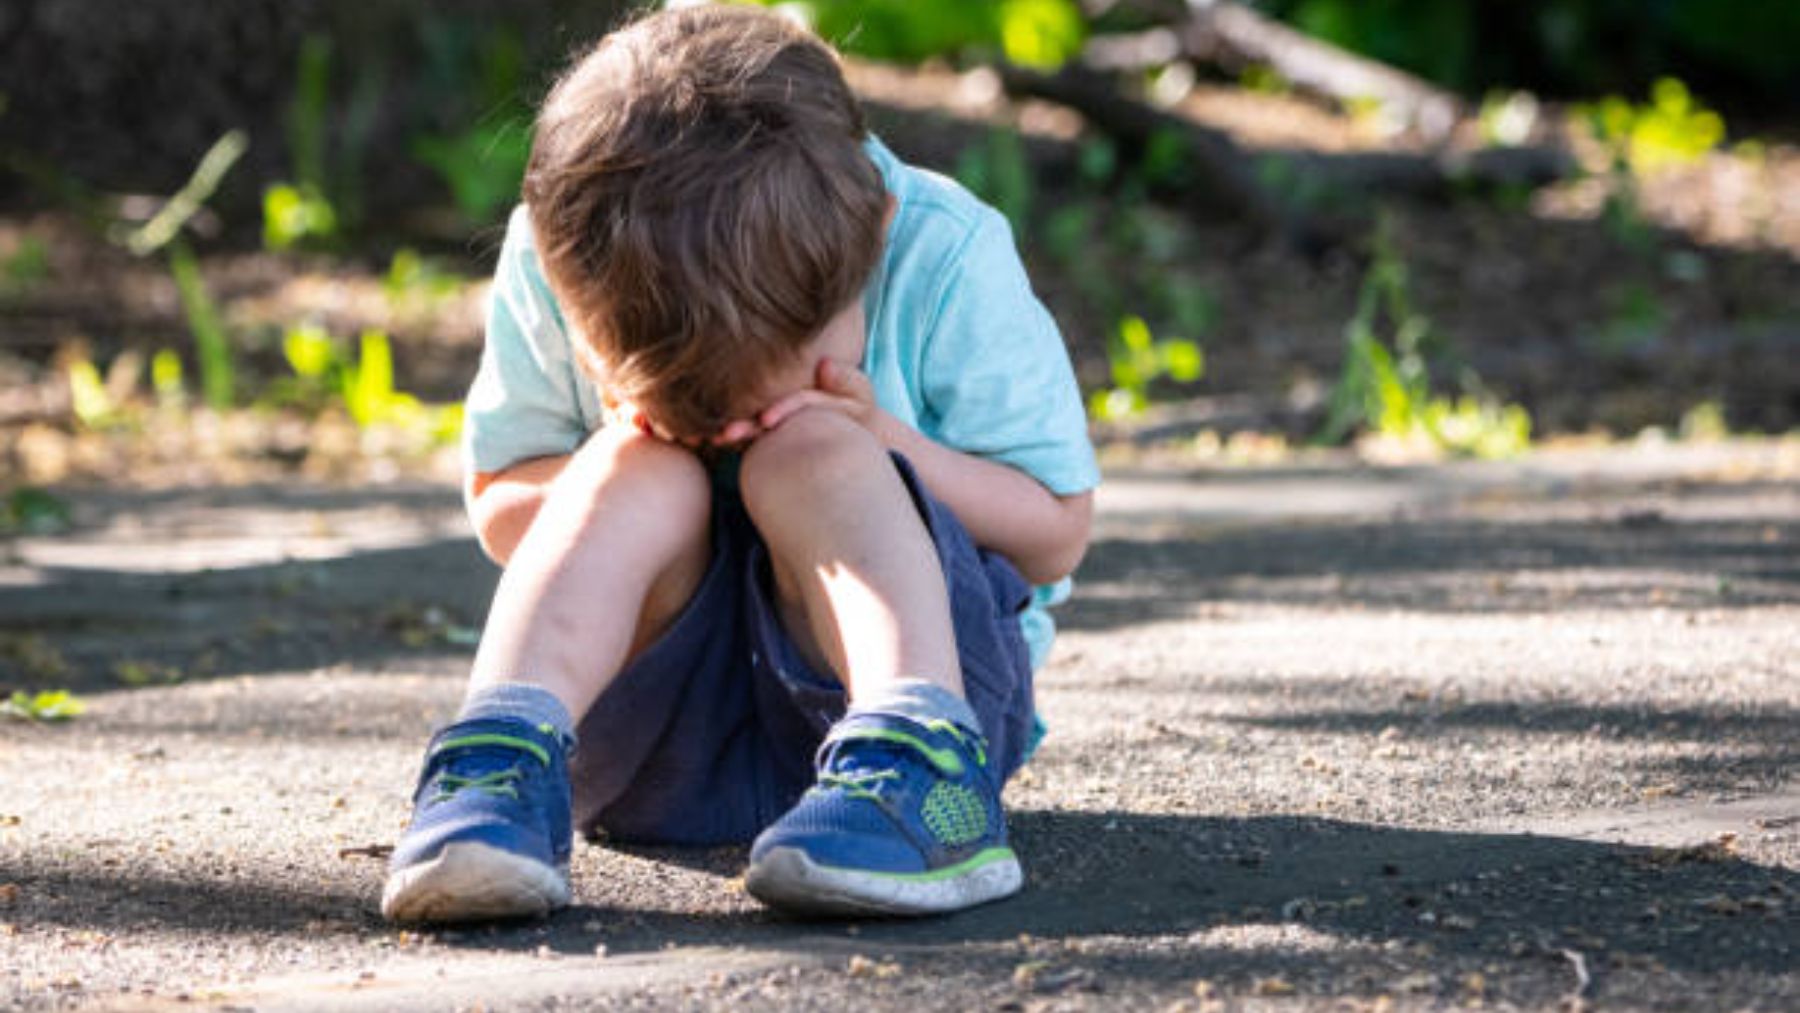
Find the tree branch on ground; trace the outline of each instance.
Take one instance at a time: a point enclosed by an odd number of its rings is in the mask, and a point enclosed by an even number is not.
[[[1142,151],[1158,133],[1170,132],[1182,139],[1193,175],[1190,198],[1201,211],[1236,213],[1263,227],[1281,231],[1305,247],[1331,241],[1332,230],[1305,198],[1294,200],[1295,193],[1318,195],[1387,193],[1435,196],[1448,193],[1460,182],[1533,188],[1566,176],[1575,166],[1567,152],[1543,147],[1456,148],[1446,144],[1422,153],[1384,152],[1330,153],[1294,149],[1249,152],[1226,132],[1131,97],[1120,90],[1109,75],[1080,63],[1071,63],[1052,75],[1009,66],[1002,69],[1002,80],[1008,93],[1051,101],[1081,113],[1093,127],[1113,137],[1129,149]]]

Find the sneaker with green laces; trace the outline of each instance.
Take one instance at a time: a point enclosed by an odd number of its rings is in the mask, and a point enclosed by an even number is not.
[[[1022,870],[1007,840],[998,773],[990,765],[982,736],[946,720],[918,721],[886,713],[855,713],[835,724],[819,749],[817,781],[796,806],[763,832],[753,844],[745,888],[770,906],[801,913],[843,915],[916,915],[955,911],[1013,894],[1022,886]]]
[[[539,915],[569,903],[568,869],[572,840],[566,742],[549,726],[536,727],[518,720],[478,719],[450,724],[433,736],[415,796],[412,820],[391,857],[382,902],[383,916],[398,922],[457,922]]]

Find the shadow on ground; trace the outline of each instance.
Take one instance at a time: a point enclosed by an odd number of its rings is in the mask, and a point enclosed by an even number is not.
[[[1790,517],[1684,523],[1647,514],[1640,519],[1545,522],[1442,520],[1311,522],[1280,528],[1196,531],[1185,538],[1112,538],[1096,542],[1077,576],[1082,590],[1057,616],[1062,629],[1100,631],[1192,616],[1197,606],[1222,603],[1365,609],[1398,609],[1441,614],[1525,613],[1572,609],[1721,608],[1800,603],[1800,525]]]
[[[1078,574],[1082,592],[1057,615],[1063,629],[1101,631],[1193,616],[1195,608],[1224,603],[1455,613],[1518,613],[1568,609],[1727,608],[1800,602],[1800,524],[1788,516],[1686,523],[1651,512],[1612,519],[1517,523],[1482,520],[1333,521],[1099,540]],[[425,650],[456,650],[484,617],[498,574],[468,537],[437,537],[403,547],[348,549],[334,558],[285,560],[174,573],[127,567],[48,566],[29,569],[30,580],[0,583],[0,689],[50,686],[88,691],[185,679],[302,670],[340,663],[366,666]],[[444,509],[455,497],[445,490],[386,493],[258,488],[212,494],[205,506],[226,512],[267,507],[277,516],[325,516],[377,508],[399,513]],[[195,504],[180,494],[134,494],[111,506],[115,517],[149,518],[141,540],[149,546],[194,535],[191,530],[163,531],[153,521],[161,510],[177,516]]]
[[[1791,969],[1800,922],[1800,873],[1739,860],[1724,844],[1685,849],[1641,848],[1543,836],[1411,830],[1296,817],[1232,819],[1122,813],[1029,811],[1014,814],[1015,841],[1029,872],[1028,888],[1019,898],[944,919],[860,923],[854,938],[867,947],[1013,941],[1023,933],[1039,938],[1182,937],[1233,926],[1283,922],[1370,945],[1426,943],[1439,955],[1498,958],[1598,947],[1614,962],[1653,960],[1674,970],[1779,973]],[[8,916],[24,928],[36,924],[103,930],[160,929],[258,933],[366,932],[380,928],[367,897],[262,883],[239,872],[156,878],[137,871],[85,869],[47,859],[9,870],[22,902]],[[544,923],[502,926],[447,935],[459,947],[501,950],[538,948],[588,955],[600,941],[617,954],[661,949],[669,944],[783,948],[820,933],[844,934],[844,924],[791,921],[748,906],[673,914],[635,908],[630,898],[605,898],[613,883],[577,885],[579,904]],[[632,853],[724,877],[741,872],[742,850],[636,850]]]
[[[467,648],[485,613],[499,574],[470,539],[453,539],[402,548],[364,550],[327,560],[301,560],[173,574],[78,568],[43,568],[30,586],[0,586],[0,688],[53,686],[89,692],[207,678],[309,670],[341,663],[373,668],[391,659]]]

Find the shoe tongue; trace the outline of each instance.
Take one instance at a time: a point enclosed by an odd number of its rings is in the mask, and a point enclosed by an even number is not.
[[[948,761],[939,756],[931,755],[937,745],[932,732],[909,720],[893,720],[884,715],[853,715],[832,730],[826,742],[830,752],[826,769],[839,774],[874,773],[906,765],[921,765],[941,769],[958,767],[953,754]]]

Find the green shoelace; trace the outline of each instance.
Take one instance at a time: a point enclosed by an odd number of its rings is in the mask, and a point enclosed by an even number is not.
[[[502,770],[494,771],[472,778],[446,773],[440,777],[436,793],[431,800],[433,804],[449,800],[464,790],[474,790],[493,796],[502,796],[518,799],[519,795],[515,782],[524,776],[516,766]]]

